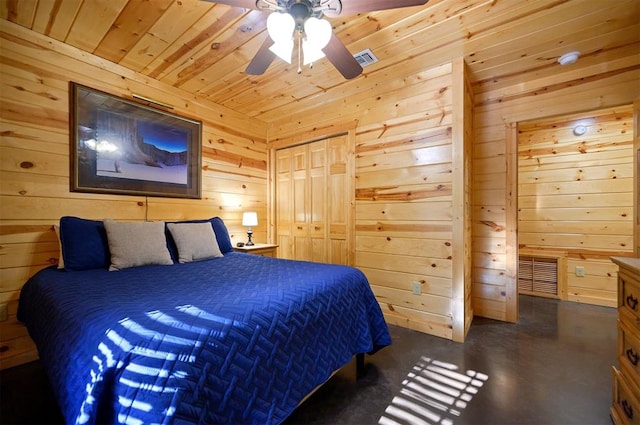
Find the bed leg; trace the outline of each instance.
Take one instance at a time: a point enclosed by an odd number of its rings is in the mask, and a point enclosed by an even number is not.
[[[356,379],[360,379],[365,373],[365,361],[364,363],[365,354],[363,353],[359,353],[357,354],[356,355]]]

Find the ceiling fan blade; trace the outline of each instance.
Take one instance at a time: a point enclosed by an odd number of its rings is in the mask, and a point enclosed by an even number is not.
[[[221,4],[227,5],[240,8],[253,9],[257,9],[257,4],[256,0],[203,0],[206,1]]]
[[[327,46],[322,49],[327,58],[346,79],[351,79],[356,77],[362,73],[363,69],[339,38],[334,34],[333,34]]]
[[[274,44],[273,40],[268,36],[252,60],[247,67],[245,73],[252,75],[262,75],[270,65],[276,56],[269,48]]]
[[[426,4],[429,0],[342,0],[342,8],[340,16],[352,15],[364,12],[392,9],[422,5]],[[324,14],[328,16],[338,16],[328,11]]]

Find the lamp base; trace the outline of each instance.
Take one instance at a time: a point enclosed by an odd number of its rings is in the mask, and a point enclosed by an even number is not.
[[[247,246],[252,246],[256,245],[252,242],[252,233],[253,233],[251,229],[249,229],[247,233],[248,235],[248,242],[244,245]]]

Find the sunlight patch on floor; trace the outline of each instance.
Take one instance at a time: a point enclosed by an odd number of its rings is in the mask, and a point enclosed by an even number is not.
[[[385,410],[385,414],[379,419],[378,424],[383,425],[403,425],[407,424],[416,425],[454,425],[455,418],[459,417],[468,404],[488,379],[488,375],[472,370],[461,373],[457,371],[458,367],[452,364],[436,360],[423,356],[404,380],[399,394],[394,397],[391,403]]]

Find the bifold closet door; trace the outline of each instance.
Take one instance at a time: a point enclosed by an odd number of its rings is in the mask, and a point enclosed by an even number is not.
[[[308,257],[310,261],[328,263],[327,248],[327,217],[326,213],[327,203],[327,175],[326,140],[322,140],[308,144],[309,152],[309,168],[308,172],[309,194],[308,212],[309,220],[309,238],[311,249]]]
[[[276,239],[278,245],[278,255],[280,258],[293,259],[292,239],[293,209],[293,165],[293,153],[291,149],[276,150],[275,156],[276,160],[275,185],[275,191],[276,225],[277,230]]]
[[[301,260],[340,264],[348,264],[348,225],[353,185],[348,181],[348,149],[346,145],[346,136],[339,136],[276,151],[276,214],[277,236],[280,257]]]
[[[354,182],[350,181],[348,170],[349,160],[349,152],[347,144],[346,135],[335,137],[327,140],[326,154],[327,162],[327,176],[326,183],[327,187],[326,210],[328,227],[327,232],[327,257],[329,263],[348,265],[349,261],[348,249],[349,229],[354,194],[353,192]]]
[[[292,197],[293,209],[292,230],[291,230],[293,246],[293,259],[307,261],[311,261],[311,246],[309,238],[309,221],[310,217],[309,204],[309,152],[308,145],[302,145],[292,148],[292,178],[293,184],[290,192]]]

